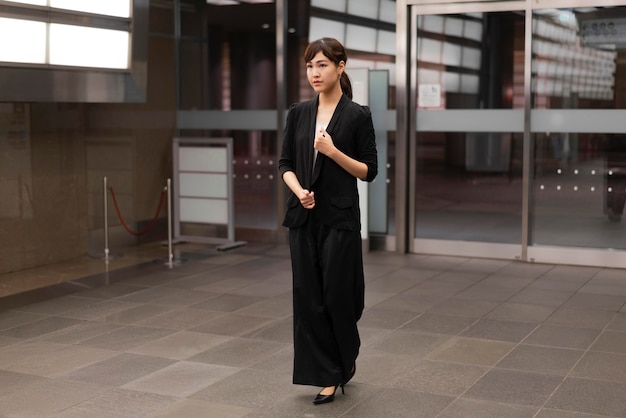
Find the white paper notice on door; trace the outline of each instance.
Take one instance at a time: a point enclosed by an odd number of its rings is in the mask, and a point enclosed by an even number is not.
[[[437,108],[441,106],[441,84],[419,84],[418,99],[418,106],[422,108]]]

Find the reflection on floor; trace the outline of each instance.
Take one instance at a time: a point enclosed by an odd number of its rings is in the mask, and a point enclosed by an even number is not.
[[[287,248],[252,244],[225,252],[202,246],[179,247],[178,263],[169,267],[165,250],[156,246],[111,261],[105,270],[103,260],[86,260],[52,269],[21,273],[28,284],[11,296],[8,289],[19,290],[19,276],[4,280],[5,297],[0,298],[0,417],[186,417],[438,417],[521,417],[558,418],[625,417],[626,411],[626,289],[623,270],[534,264],[511,261],[371,252],[366,255],[366,309],[360,324],[362,344],[355,377],[333,403],[317,406],[311,402],[318,388],[291,385],[292,335],[290,262]],[[33,291],[39,277],[47,285]]]
[[[160,261],[169,264],[169,247],[156,243],[141,246],[128,248],[121,253],[113,253],[108,257],[94,258],[87,256],[64,262],[20,271],[12,273],[0,274],[0,297],[2,297],[55,285],[71,283],[76,279],[83,279],[126,268]],[[179,246],[173,246],[173,262],[180,260],[180,252],[191,249],[201,251],[202,247],[184,243]]]

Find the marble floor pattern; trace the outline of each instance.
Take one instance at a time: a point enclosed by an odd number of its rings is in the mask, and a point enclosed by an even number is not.
[[[103,260],[92,260],[77,268],[51,266],[0,279],[6,285],[0,301],[0,417],[110,418],[117,417],[219,417],[304,417],[571,418],[626,417],[626,270],[525,263],[513,261],[371,252],[365,254],[366,308],[360,324],[362,344],[355,377],[333,403],[316,406],[311,402],[318,388],[291,385],[292,348],[291,278],[288,248],[250,244],[227,251],[198,246],[181,249],[173,266],[163,262],[162,250],[151,258],[149,253],[103,267]]]

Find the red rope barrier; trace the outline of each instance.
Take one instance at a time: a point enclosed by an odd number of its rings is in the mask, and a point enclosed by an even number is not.
[[[113,200],[114,204],[118,217],[120,221],[124,227],[129,233],[137,236],[146,234],[147,233],[154,228],[158,220],[158,217],[160,213],[164,198],[164,191],[161,191],[160,199],[157,211],[152,221],[146,228],[139,232],[135,231],[128,227],[123,218],[120,211],[114,191],[111,186],[109,189],[112,195]]]

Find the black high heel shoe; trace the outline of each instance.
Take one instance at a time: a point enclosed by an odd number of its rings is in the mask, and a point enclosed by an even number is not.
[[[321,390],[315,398],[314,397],[313,403],[316,405],[327,403],[329,403],[333,401],[335,397],[335,393],[338,387],[341,387],[342,393],[343,394],[345,394],[344,388],[344,384],[340,384],[340,385],[335,386],[332,394],[324,395],[321,394]]]

